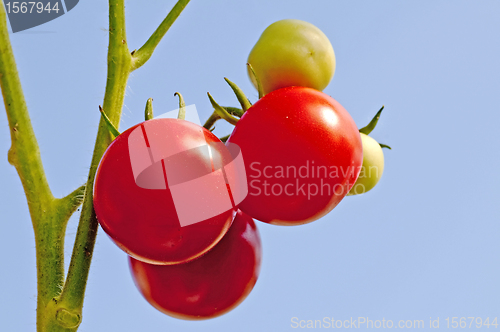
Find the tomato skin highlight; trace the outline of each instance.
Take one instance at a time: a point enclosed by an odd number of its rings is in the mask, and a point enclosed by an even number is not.
[[[104,154],[98,167],[94,184],[93,197],[94,208],[100,225],[110,238],[123,250],[128,254],[138,259],[154,264],[175,264],[188,261],[200,256],[209,250],[224,236],[231,224],[234,212],[230,210],[219,215],[192,225],[181,227],[170,189],[157,190],[153,189],[145,189],[138,186],[134,178],[129,150],[129,137],[133,131],[143,124],[139,124],[122,133],[113,141]],[[153,119],[144,123],[154,122],[155,126],[159,124],[167,130],[178,130],[179,140],[174,143],[189,150],[193,144],[214,143],[221,142],[212,133],[190,122],[176,119]],[[194,161],[201,163],[212,163],[204,155],[194,156]],[[227,191],[223,188],[215,188],[211,195],[218,195],[220,190]],[[196,208],[197,201],[187,202]],[[162,135],[161,130],[151,134]],[[194,135],[194,131],[203,135]]]
[[[239,209],[257,220],[278,225],[298,225],[308,223],[318,219],[332,210],[345,196],[357,179],[362,163],[362,146],[359,132],[352,118],[340,104],[329,96],[312,88],[300,87],[288,87],[271,92],[259,100],[242,116],[228,140],[241,148],[249,185],[249,193],[240,205]]]
[[[294,19],[285,19],[273,23],[265,29],[250,53],[247,62],[251,64],[261,83],[265,94],[284,87],[295,86],[310,87],[322,91],[329,83],[333,77],[336,65],[334,50],[327,36],[319,29],[310,23]],[[257,82],[249,69],[248,74],[253,84],[257,89]]]
[[[253,219],[239,211],[236,216],[230,229],[218,244],[203,256],[183,264],[163,266],[153,265],[129,258],[130,269],[136,285],[147,301],[160,311],[172,317],[189,320],[197,320],[213,318],[221,315],[233,309],[246,298],[253,288],[257,280],[260,270],[262,251],[260,237]]]

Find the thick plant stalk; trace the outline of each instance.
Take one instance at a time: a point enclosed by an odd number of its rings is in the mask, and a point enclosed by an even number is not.
[[[67,223],[71,215],[82,202],[85,187],[81,187],[62,199],[54,198],[47,182],[44,171],[36,138],[31,123],[8,34],[5,9],[2,1],[0,5],[0,83],[9,125],[12,145],[8,153],[8,160],[16,168],[25,192],[32,221],[35,237],[37,269],[37,327],[39,331],[44,331],[43,326],[46,319],[46,313],[53,305],[54,299],[59,293],[64,281],[64,237]],[[52,318],[56,320],[55,313]]]
[[[30,120],[15,62],[8,33],[5,9],[2,0],[0,0],[0,82],[11,135],[12,145],[8,154],[8,160],[17,170],[26,195],[35,235],[37,263],[37,331],[76,331],[82,320],[82,310],[85,291],[98,225],[92,203],[92,188],[97,166],[105,150],[111,141],[111,135],[105,122],[101,118],[87,183],[61,199],[54,198],[51,192],[44,173],[38,146]],[[142,48],[133,55],[129,51],[126,37],[124,0],[109,0],[109,39],[107,80],[103,108],[114,126],[118,125],[122,110],[127,82],[130,72],[141,66],[150,58],[161,39],[190,0],[179,0],[171,11]],[[83,200],[83,206],[67,277],[64,281],[64,239],[67,221]]]

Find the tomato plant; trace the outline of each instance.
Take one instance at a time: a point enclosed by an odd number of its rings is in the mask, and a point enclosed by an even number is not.
[[[236,125],[227,142],[235,143],[241,148],[249,185],[248,195],[238,208],[256,219],[273,224],[290,225],[304,224],[317,219],[329,212],[343,199],[356,180],[362,163],[362,147],[359,133],[353,120],[346,110],[334,99],[315,89],[303,87],[289,87],[273,91],[266,95],[249,108]]]
[[[205,220],[203,213],[219,205],[220,200],[229,200],[226,184],[221,176],[217,179],[212,167],[213,161],[225,152],[221,150],[224,146],[219,139],[206,129],[184,120],[174,119],[153,119],[132,127],[117,137],[105,152],[97,170],[94,188],[94,206],[99,223],[116,244],[131,256],[141,260],[156,264],[173,264],[187,261],[196,258],[209,250],[221,239],[231,224],[233,206],[229,203],[227,208]],[[182,187],[183,183],[191,183],[202,176],[210,177],[198,182],[196,186]],[[188,213],[197,213],[196,220],[181,218]],[[174,152],[170,157],[166,152]]]
[[[129,75],[148,61],[163,37],[190,1],[178,0],[165,18],[142,46],[130,50],[125,21],[125,0],[109,1],[109,42],[104,100],[99,108],[103,115],[99,128],[86,182],[63,198],[55,198],[49,187],[11,47],[5,8],[0,4],[0,83],[11,134],[12,145],[8,153],[8,160],[16,169],[25,191],[34,230],[37,262],[37,331],[75,331],[81,323],[85,290],[99,223],[115,243],[128,254],[133,277],[139,290],[152,305],[171,316],[187,319],[205,319],[222,315],[238,305],[252,291],[259,274],[262,253],[259,234],[252,217],[272,224],[293,225],[311,222],[326,214],[340,202],[356,181],[363,158],[362,145],[366,152],[365,161],[380,165],[380,157],[369,138],[359,134],[351,117],[337,101],[321,92],[329,83],[335,71],[335,54],[327,37],[313,24],[297,20],[281,20],[267,27],[248,56],[251,77],[262,98],[253,105],[235,84],[227,80],[237,96],[242,108],[220,106],[208,95],[215,110],[203,127],[184,121],[185,105],[179,93],[179,119],[152,119],[151,98],[146,107],[146,122],[136,125],[120,134],[115,127],[120,121]],[[81,212],[69,268],[65,269],[64,242],[68,220],[81,204]],[[223,119],[236,126],[226,146],[212,132],[215,122]]]
[[[321,91],[330,83],[335,71],[336,61],[333,48],[327,36],[313,24],[299,20],[291,19],[286,19],[275,22],[266,28],[249,54],[248,61],[253,67],[265,94],[277,89],[290,86],[299,86],[310,87]],[[249,76],[257,89],[257,83],[253,75],[249,70]]]
[[[260,237],[253,219],[239,210],[229,230],[219,243],[203,256],[187,263],[167,266],[153,265],[130,258],[129,261],[132,274],[135,282],[140,291],[147,301],[159,310],[171,316],[184,319],[209,319],[223,314],[234,308],[248,295],[255,285],[259,274],[262,254]]]

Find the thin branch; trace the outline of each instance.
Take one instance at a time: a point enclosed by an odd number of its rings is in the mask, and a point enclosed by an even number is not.
[[[147,41],[139,50],[132,52],[133,59],[132,64],[132,70],[139,68],[151,57],[156,47],[157,47],[161,40],[189,2],[191,0],[179,0],[171,10],[164,20]]]
[[[54,199],[46,179],[40,155],[39,147],[32,127],[25,98],[23,92],[17,69],[8,33],[5,9],[2,1],[0,8],[0,84],[8,120],[11,137],[11,147],[8,153],[8,161],[16,168],[25,191],[32,219],[34,223],[43,214],[43,207]]]
[[[207,93],[207,94],[212,105],[219,117],[234,125],[238,122],[238,119],[234,117],[230,114],[224,108],[217,104],[217,103],[210,94],[211,93]]]
[[[218,114],[218,113],[214,111],[209,118],[208,118],[203,126],[205,129],[209,130],[213,129],[212,128],[219,119],[221,119],[221,118]]]
[[[66,196],[60,199],[56,199],[54,203],[56,207],[55,211],[61,220],[65,220],[66,224],[71,216],[82,203],[84,198],[86,187],[84,184]]]
[[[214,111],[209,118],[208,118],[203,126],[205,128],[208,130],[211,130],[217,121],[221,119],[217,111]],[[240,119],[244,112],[243,110],[235,107],[230,107],[225,106],[221,107],[223,108],[231,115],[238,116]]]
[[[59,300],[60,305],[74,312],[81,312],[92,255],[98,228],[98,224],[93,207],[93,199],[92,190],[96,171],[100,160],[111,140],[108,127],[101,118],[87,183],[83,205],[67,278]],[[131,56],[126,41],[124,0],[109,0],[109,38],[108,61],[108,73],[103,107],[112,123],[116,126],[120,120],[128,77],[131,70]]]

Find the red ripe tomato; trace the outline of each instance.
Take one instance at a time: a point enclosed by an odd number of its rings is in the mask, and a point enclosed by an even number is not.
[[[249,186],[248,195],[239,206],[242,211],[256,219],[273,224],[284,225],[296,225],[311,222],[328,213],[343,199],[357,179],[362,163],[362,145],[359,132],[351,116],[336,100],[321,92],[307,87],[288,87],[273,91],[260,99],[244,114],[236,125],[228,141],[236,144],[240,147],[244,162]]]
[[[133,127],[124,132],[113,141],[102,157],[96,175],[93,194],[94,207],[98,221],[104,230],[119,247],[133,257],[154,264],[175,264],[188,261],[200,256],[209,250],[222,238],[229,228],[234,214],[224,177],[220,170],[214,170],[214,160],[224,154],[225,147],[216,136],[198,125],[183,120],[173,119],[153,119]]]
[[[150,304],[167,315],[178,318],[192,320],[212,318],[226,313],[234,308],[243,301],[253,288],[259,275],[262,254],[260,237],[254,221],[242,212],[238,212],[230,229],[218,244],[211,250],[201,257],[183,264],[165,266],[153,265],[139,261],[133,258],[129,259],[132,275],[137,286],[142,294]]]

